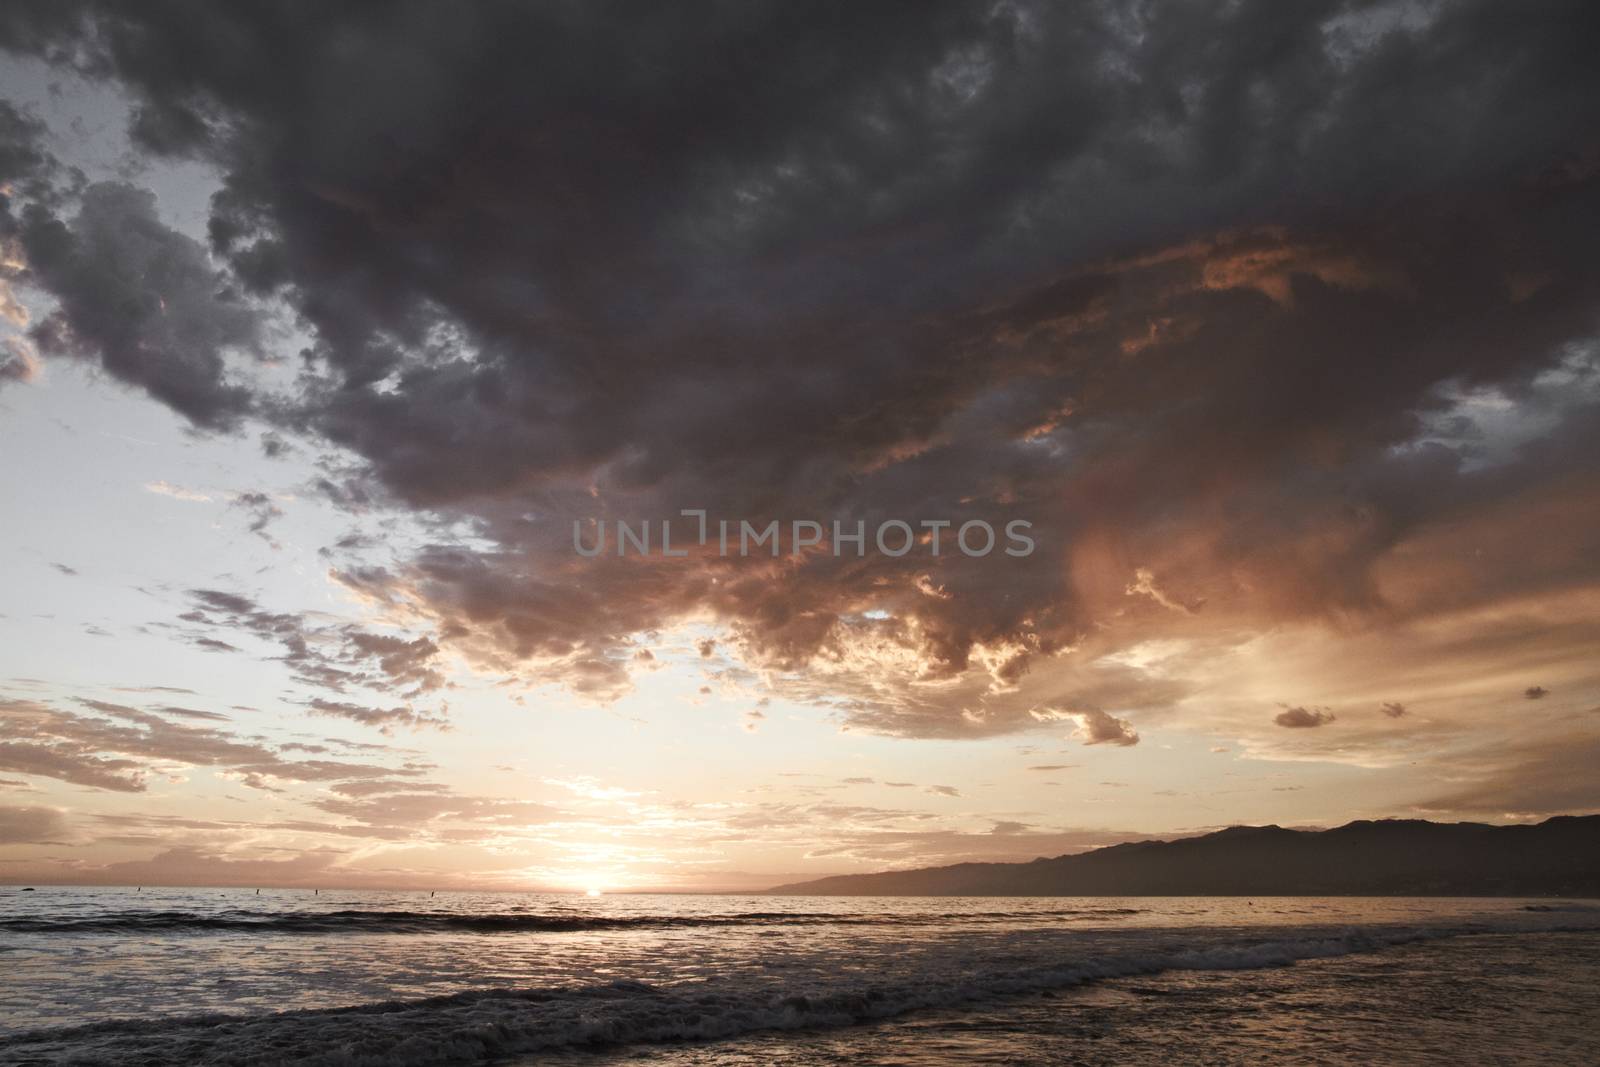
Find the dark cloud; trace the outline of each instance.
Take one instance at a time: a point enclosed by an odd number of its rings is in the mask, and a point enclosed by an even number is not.
[[[1548,695],[1549,690],[1541,686],[1536,685],[1527,688],[1524,692],[1524,697],[1529,700],[1538,700]]]
[[[0,182],[7,186],[6,198],[51,199],[55,192],[50,180],[60,175],[61,167],[45,145],[50,131],[40,120],[21,111],[9,101],[0,101]],[[13,234],[8,225],[6,237]],[[9,223],[9,202],[6,216]]]
[[[37,207],[24,214],[20,237],[30,270],[29,280],[48,290],[61,308],[34,328],[31,335],[43,353],[94,359],[114,377],[143,388],[203,428],[230,425],[251,406],[248,391],[228,381],[224,357],[228,351],[255,351],[261,330],[256,312],[226,286],[199,243],[166,227],[157,217],[154,194],[123,184],[101,183],[84,190],[76,216],[68,223],[47,215]]]
[[[1274,717],[1273,721],[1280,727],[1293,728],[1315,728],[1334,722],[1336,716],[1328,710],[1323,708],[1310,709],[1300,706],[1288,707]]]
[[[1382,703],[1379,710],[1384,716],[1394,719],[1402,718],[1408,714],[1408,710],[1405,704],[1398,702],[1392,701]]]
[[[1566,522],[1543,550],[1466,567],[1463,531],[1530,523],[1540,504],[1568,517],[1595,511],[1600,399],[1570,382],[1594,383],[1600,178],[1589,115],[1600,90],[1600,13],[1574,0],[1513,20],[1492,0],[1427,6],[1256,2],[1135,7],[972,3],[837,5],[825,18],[781,4],[739,4],[691,21],[606,5],[341,8],[306,15],[268,7],[13,2],[0,17],[0,45],[116,82],[133,102],[131,137],[146,154],[200,160],[221,175],[205,250],[159,223],[148,195],[120,184],[78,188],[41,152],[37,123],[0,112],[0,171],[27,176],[7,225],[60,310],[34,331],[44,354],[90,356],[206,428],[255,414],[277,432],[344,446],[364,465],[322,490],[350,508],[397,501],[471,524],[471,544],[438,543],[383,567],[341,563],[339,578],[368,597],[411,605],[475,665],[613,700],[630,687],[631,635],[710,617],[726,631],[712,648],[774,673],[812,672],[792,695],[828,701],[848,727],[915,736],[974,736],[1035,727],[1034,706],[1162,713],[1185,694],[1133,667],[1091,679],[1081,663],[1204,620],[1243,632],[1303,619],[1359,628],[1594,579],[1600,523]],[[1041,548],[1025,559],[922,555],[762,560],[576,558],[572,519],[666,519],[688,506],[735,520],[1031,519]],[[215,601],[204,617],[278,643],[298,680],[331,692],[380,684],[408,698],[439,681],[429,655],[376,652],[309,620]],[[256,301],[287,304],[309,338],[292,390],[265,393],[228,374],[224,355],[259,347]],[[1544,435],[1497,458],[1458,400],[1491,390]],[[1135,744],[1129,719],[1074,710],[1088,744]],[[1404,584],[1378,579],[1402,555],[1413,564]]]
[[[259,491],[251,491],[238,494],[231,500],[230,506],[247,512],[249,516],[249,530],[275,548],[279,547],[278,542],[266,531],[272,522],[282,517],[283,512],[267,494]]]

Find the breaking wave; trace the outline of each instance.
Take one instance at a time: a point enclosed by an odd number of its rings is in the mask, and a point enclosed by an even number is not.
[[[180,911],[126,911],[83,917],[21,917],[0,919],[0,931],[15,933],[105,933],[220,932],[282,934],[497,932],[558,932],[744,926],[849,925],[885,926],[961,922],[996,922],[1129,916],[1142,912],[1136,908],[1083,908],[1054,910],[883,914],[767,911],[699,915],[681,914],[611,915],[507,912],[487,913],[394,910],[266,911],[234,910],[211,913]]]

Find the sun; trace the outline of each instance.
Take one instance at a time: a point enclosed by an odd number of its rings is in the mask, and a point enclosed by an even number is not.
[[[602,896],[603,894],[602,890],[596,887],[588,887],[585,892],[585,896],[592,898],[597,898]]]

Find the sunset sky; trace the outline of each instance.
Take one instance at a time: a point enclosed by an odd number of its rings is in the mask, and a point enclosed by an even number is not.
[[[722,4],[687,19],[672,4],[247,5],[10,0],[0,18],[0,881],[598,889],[752,888],[842,872],[1048,855],[1247,822],[1319,827],[1364,817],[1514,821],[1600,810],[1600,11],[1592,3]],[[1031,556],[809,551],[747,557],[577,554],[572,523],[684,520],[682,508],[733,520],[1031,522]]]

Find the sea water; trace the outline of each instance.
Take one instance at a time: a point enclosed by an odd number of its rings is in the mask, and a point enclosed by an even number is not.
[[[1600,903],[1586,901],[1388,898],[850,898],[731,896],[584,896],[276,890],[40,887],[32,893],[0,888],[0,1063],[597,1064],[629,1061],[729,1065],[783,1062],[911,1064],[1125,1062],[1600,1062]]]

